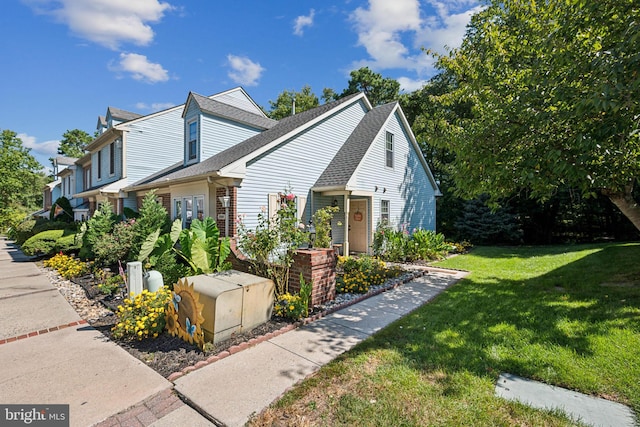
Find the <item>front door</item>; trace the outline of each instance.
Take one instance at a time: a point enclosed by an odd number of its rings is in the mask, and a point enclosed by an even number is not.
[[[349,248],[350,252],[364,253],[368,252],[368,229],[367,200],[351,200],[349,205],[350,209],[349,218]]]

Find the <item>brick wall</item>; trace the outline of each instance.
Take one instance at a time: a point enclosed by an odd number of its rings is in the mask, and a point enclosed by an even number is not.
[[[336,269],[337,258],[334,249],[306,249],[297,251],[294,257],[294,263],[290,271],[289,286],[289,293],[295,293],[299,292],[300,286],[300,272],[303,276],[306,283],[312,281],[313,286],[312,288],[311,305],[319,305],[335,299]],[[253,274],[250,263],[236,247],[236,240],[232,238],[231,243],[232,252],[228,260],[236,270],[251,273]]]
[[[216,210],[218,214],[223,214],[227,211],[222,205],[219,198],[227,195],[227,188],[229,189],[230,202],[228,223],[229,229],[229,237],[236,237],[237,229],[236,219],[237,215],[237,188],[235,187],[220,187],[216,189]],[[220,235],[224,237],[225,235],[225,218],[220,219],[216,215],[216,222],[217,226],[220,231]]]

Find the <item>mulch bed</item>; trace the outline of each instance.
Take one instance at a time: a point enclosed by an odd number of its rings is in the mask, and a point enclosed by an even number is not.
[[[89,321],[90,325],[98,330],[108,338],[166,378],[173,373],[181,371],[186,368],[228,349],[233,346],[278,330],[292,323],[293,321],[273,316],[268,322],[242,334],[233,335],[228,339],[213,346],[207,346],[205,351],[200,350],[197,346],[170,335],[165,331],[157,338],[150,338],[139,341],[117,339],[112,336],[111,329],[117,322],[117,317],[113,315],[106,315]],[[123,300],[121,295],[113,296],[107,296],[101,293],[91,276],[85,276],[72,279],[72,281],[83,288],[88,298],[94,301],[98,301],[114,313]]]

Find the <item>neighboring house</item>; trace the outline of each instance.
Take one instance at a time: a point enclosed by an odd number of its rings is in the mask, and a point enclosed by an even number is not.
[[[109,107],[106,116],[98,119],[98,137],[86,147],[89,158],[83,157],[82,172],[83,187],[74,197],[85,199],[89,214],[93,212],[100,202],[109,200],[117,214],[122,214],[125,208],[138,209],[143,195],[129,190],[131,184],[170,168],[195,162],[212,150],[218,150],[227,145],[233,144],[263,130],[265,123],[260,123],[253,129],[251,119],[244,125],[244,132],[236,132],[236,125],[223,117],[217,127],[210,129],[198,120],[195,124],[189,118],[188,112],[191,105],[203,105],[197,109],[211,108],[225,112],[229,110],[240,116],[256,116],[264,122],[270,121],[245,92],[242,88],[236,88],[208,97],[190,95],[187,105],[181,105],[144,116]],[[212,141],[211,131],[217,140],[212,146],[207,144],[190,147],[185,138],[196,134],[199,142],[201,134],[207,135],[206,141]],[[172,210],[170,195],[158,192],[160,198],[167,209]]]
[[[70,184],[70,180],[65,181],[65,177],[69,174],[68,170],[75,167],[75,162],[79,159],[62,156],[58,156],[52,159],[52,176],[56,179],[43,187],[43,209],[31,215],[42,217],[49,218],[51,208],[57,199],[63,196],[70,198],[69,194],[72,190],[65,186]],[[65,189],[69,189],[69,190],[66,194]]]
[[[250,229],[256,226],[259,212],[265,211],[272,215],[280,206],[280,194],[289,189],[296,195],[300,221],[306,224],[317,209],[331,205],[341,208],[332,222],[333,242],[347,252],[369,252],[375,228],[380,221],[386,221],[395,227],[435,229],[435,197],[441,193],[397,101],[374,109],[364,94],[355,94],[283,119],[277,122],[267,118],[248,96],[240,104],[190,93],[183,108],[183,160],[138,181],[130,180],[119,188],[122,193],[142,195],[152,189],[170,200],[169,208],[172,218],[181,218],[185,226],[199,215],[215,217],[224,236],[235,236],[237,231],[236,219],[240,216]]]

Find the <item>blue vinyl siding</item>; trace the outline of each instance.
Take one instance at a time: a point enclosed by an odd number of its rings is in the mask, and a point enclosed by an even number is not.
[[[250,112],[256,114],[261,115],[265,114],[240,90],[238,89],[219,95],[213,97],[215,100]]]
[[[247,172],[241,188],[238,189],[238,214],[246,214],[245,223],[250,228],[255,228],[260,208],[268,205],[268,194],[280,192],[290,187],[294,194],[308,197],[307,208],[311,204],[310,189],[355,128],[366,112],[366,108],[362,102],[357,102],[334,114],[300,134],[295,135],[293,139],[284,142],[275,149],[260,156],[247,165]],[[310,213],[306,212],[306,222]]]
[[[374,226],[379,222],[381,200],[390,200],[390,223],[397,227],[405,223],[410,231],[416,228],[435,230],[435,217],[436,213],[435,196],[435,190],[428,178],[427,174],[421,163],[419,155],[414,149],[398,115],[394,114],[383,128],[370,148],[350,184],[360,189],[374,192],[373,203],[373,220]],[[394,161],[393,168],[386,168],[386,131],[394,134]]]
[[[114,182],[122,178],[122,143],[117,143],[113,141],[115,152],[115,165],[114,174],[110,174],[110,169],[109,165],[110,159],[110,144],[106,144],[99,150],[92,153],[92,186],[102,186],[106,184]],[[98,158],[101,157],[101,178],[98,180]],[[101,151],[101,156],[98,156],[98,151]]]
[[[126,175],[130,184],[148,176],[176,163],[183,157],[183,147],[184,142],[183,129],[182,108],[177,107],[127,125],[126,142],[126,169]]]
[[[200,162],[261,132],[260,130],[228,120],[209,115],[200,115]]]

